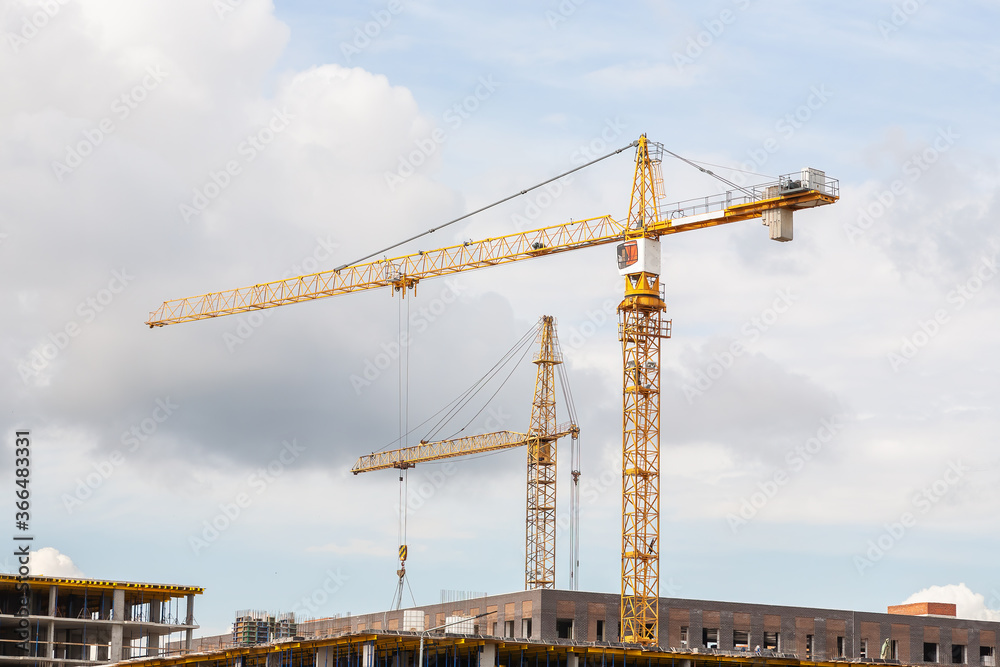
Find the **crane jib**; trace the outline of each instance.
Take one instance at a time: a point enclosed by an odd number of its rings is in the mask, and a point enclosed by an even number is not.
[[[242,313],[371,289],[397,285],[404,278],[410,287],[419,280],[616,242],[633,235],[654,238],[664,235],[758,218],[766,211],[778,209],[796,210],[835,202],[839,197],[837,182],[828,178],[822,190],[810,189],[787,190],[772,197],[738,202],[731,196],[727,207],[725,195],[680,203],[660,208],[673,213],[674,217],[651,221],[641,230],[627,230],[625,223],[604,216],[427,251],[394,258],[245,287],[164,302],[150,317],[146,324],[153,327]]]

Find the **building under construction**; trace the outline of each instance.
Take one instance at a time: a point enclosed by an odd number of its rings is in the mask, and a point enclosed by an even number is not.
[[[16,575],[0,574],[0,665],[33,665],[37,667],[88,665],[117,662],[140,656],[157,656],[166,653],[168,645],[176,646],[179,653],[192,648],[193,633],[198,627],[194,622],[194,597],[204,592],[202,588],[175,585],[35,576],[22,578]],[[28,595],[23,594],[22,584],[27,584]]]
[[[619,595],[540,589],[399,610],[300,622],[297,636],[252,646],[224,642],[226,636],[208,637],[194,643],[193,652],[138,661],[145,666],[195,665],[199,667],[552,667],[655,667],[698,667],[736,665],[820,665],[841,663],[925,665],[944,664],[995,667],[996,638],[1000,623],[957,618],[954,604],[922,603],[889,607],[888,613],[865,612],[671,598],[660,598],[660,645],[644,647],[619,641]]]

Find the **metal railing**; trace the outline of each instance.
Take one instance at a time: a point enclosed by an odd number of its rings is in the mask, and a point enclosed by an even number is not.
[[[839,180],[825,176],[820,172],[803,170],[779,176],[778,180],[751,186],[738,190],[731,190],[718,194],[666,204],[658,204],[661,218],[675,220],[694,215],[724,210],[732,206],[752,203],[778,195],[792,194],[812,190],[831,196],[839,197]]]

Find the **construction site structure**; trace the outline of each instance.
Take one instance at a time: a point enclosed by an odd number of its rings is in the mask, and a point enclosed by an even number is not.
[[[204,588],[178,585],[58,577],[0,574],[0,665],[33,665],[37,667],[61,667],[115,663],[122,660],[190,651],[194,632],[199,626],[194,621],[194,598],[203,593]]]
[[[305,622],[300,625],[301,639],[254,647],[219,647],[211,636],[195,647],[204,651],[172,659],[135,662],[152,667],[482,667],[828,667],[851,665],[894,665],[996,667],[996,651],[1000,622],[957,618],[955,604],[921,603],[888,607],[888,613],[676,598],[661,598],[661,644],[651,647],[621,643],[618,633],[618,594],[537,589],[403,610]]]
[[[623,452],[621,562],[621,622],[625,641],[651,646],[658,642],[659,522],[659,341],[669,335],[669,325],[661,318],[665,307],[659,279],[659,239],[665,235],[762,218],[772,240],[784,242],[793,240],[793,212],[834,203],[839,199],[839,182],[810,167],[757,186],[737,186],[723,193],[661,206],[663,192],[661,163],[664,147],[642,136],[635,143],[636,159],[628,219],[621,221],[603,216],[371,262],[362,262],[319,273],[165,302],[145,322],[150,328],[262,309],[382,287],[404,295],[424,279],[611,243],[617,244],[618,267],[626,282],[625,295],[618,309],[623,356]],[[712,172],[685,160],[707,174]]]

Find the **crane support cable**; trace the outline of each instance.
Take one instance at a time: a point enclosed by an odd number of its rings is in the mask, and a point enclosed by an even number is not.
[[[563,391],[564,398],[571,424],[579,424],[572,393],[568,378],[568,374],[563,364],[558,366],[558,374]]]
[[[496,377],[502,368],[511,362],[519,349],[525,348],[517,362],[523,359],[529,349],[529,345],[538,326],[534,325],[513,345],[493,367],[470,387],[464,394],[454,401],[452,407],[447,414],[442,417],[422,440],[429,441],[435,438],[445,425],[458,415],[461,410],[491,381]],[[503,382],[500,388],[504,386],[512,373],[518,366],[514,364],[511,371]],[[467,428],[469,424],[465,424],[459,431],[445,439],[450,439]],[[485,408],[485,404],[472,418],[475,419]],[[499,391],[499,388],[490,399]]]
[[[527,355],[529,348],[526,346],[519,359],[517,364],[512,365],[511,370],[500,385],[483,405],[469,420],[462,428],[445,439],[453,439],[457,436],[465,431],[471,424],[486,408],[510,379],[513,374],[518,368],[521,362]]]
[[[714,173],[710,170],[703,167],[693,161],[683,157],[663,147],[663,151],[706,174],[711,176],[719,180],[733,189],[738,189],[755,200],[756,195],[750,190]]]
[[[627,145],[572,169],[485,206],[442,224],[365,256],[339,266],[334,270],[337,272],[398,247],[444,228],[532,191],[606,159],[638,145],[638,141],[633,141]]]
[[[537,325],[532,325],[521,337],[503,356],[500,360],[472,385],[436,412],[420,423],[405,432],[403,438],[388,443],[376,451],[381,452],[393,447],[398,447],[403,444],[403,440],[424,426],[443,413],[445,413],[435,424],[422,440],[430,440],[474,397],[476,393],[498,373],[513,357],[517,352],[530,343],[537,329]]]

